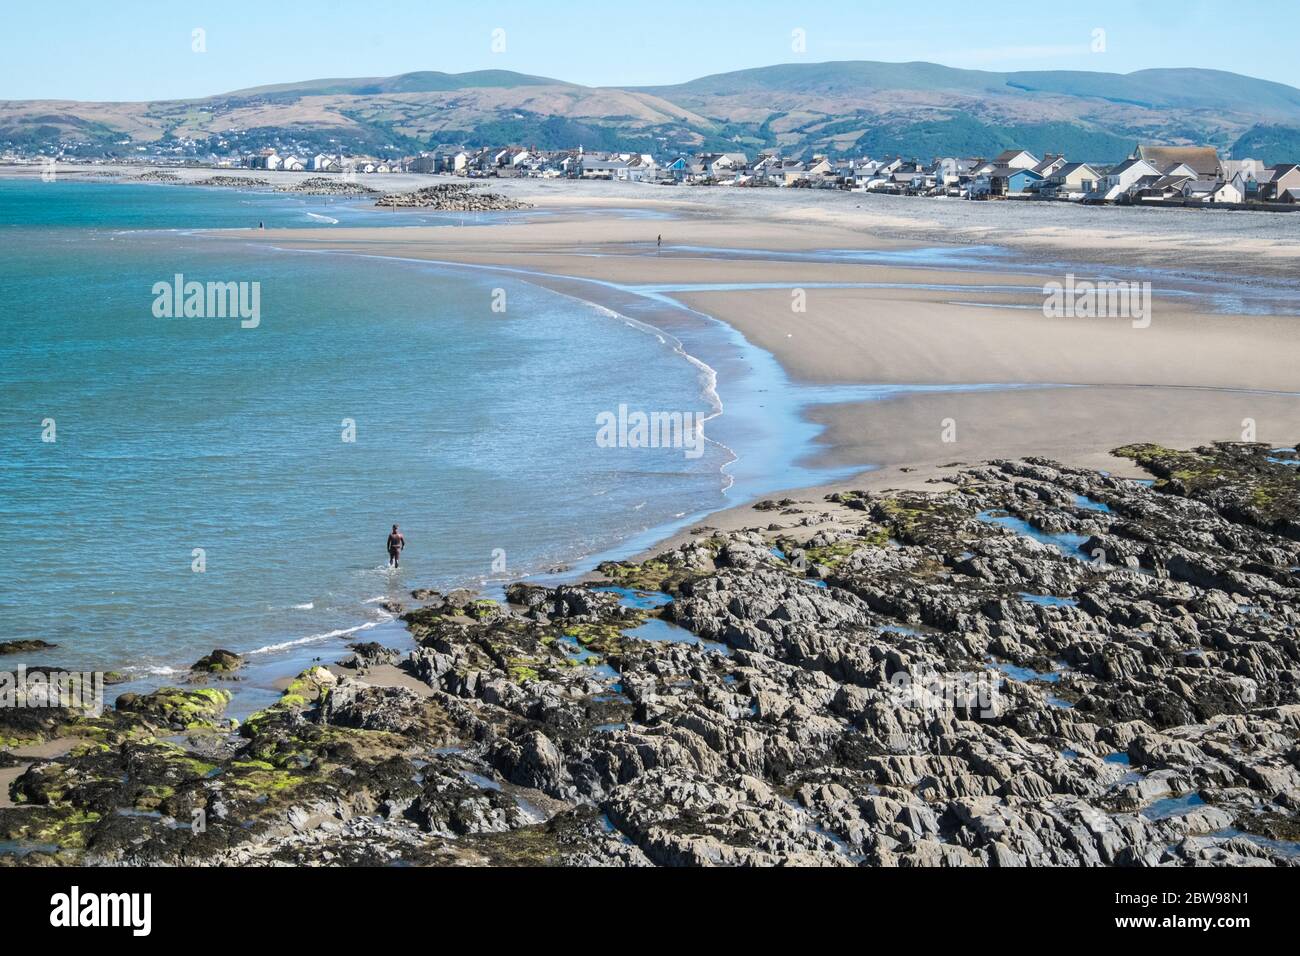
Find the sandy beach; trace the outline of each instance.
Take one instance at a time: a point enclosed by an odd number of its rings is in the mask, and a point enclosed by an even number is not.
[[[1289,445],[1300,427],[1300,392],[1296,388],[1300,341],[1295,317],[1233,311],[1235,290],[1260,290],[1285,303],[1285,282],[1300,264],[1300,216],[1085,207],[1070,204],[974,203],[808,190],[751,190],[569,181],[489,180],[482,187],[532,204],[535,209],[472,227],[403,225],[404,211],[392,212],[393,227],[225,231],[221,236],[286,249],[405,258],[502,269],[540,285],[618,308],[628,297],[650,292],[731,326],[778,361],[794,385],[1019,386],[1001,390],[914,393],[876,401],[813,405],[805,414],[821,428],[813,465],[870,468],[851,480],[797,490],[792,495],[812,500],[843,487],[916,487],[944,474],[944,464],[1035,454],[1078,466],[1133,473],[1132,465],[1107,454],[1116,445],[1145,440],[1181,446],[1247,438]],[[1149,325],[1124,318],[1046,318],[1042,313],[1044,282],[1065,280],[1065,273],[1153,283]],[[362,178],[367,187],[393,192],[449,180],[445,177],[396,174]],[[709,519],[718,527],[754,524],[748,501]],[[219,173],[292,185],[309,174],[233,171]],[[1208,276],[1231,277],[1233,293],[1216,300],[1200,282]],[[185,183],[212,176],[213,170],[181,169],[174,172]],[[141,174],[138,167],[115,167],[123,182]]]
[[[610,282],[624,289],[650,290],[733,326],[753,344],[775,356],[794,383],[814,385],[1015,385],[1015,389],[919,393],[884,400],[814,406],[807,415],[821,426],[817,465],[874,467],[851,481],[798,491],[796,497],[819,498],[832,487],[915,486],[943,473],[942,465],[1029,454],[1128,474],[1133,465],[1111,458],[1108,450],[1131,441],[1154,441],[1182,447],[1250,436],[1251,423],[1260,442],[1292,443],[1300,420],[1300,394],[1295,387],[1300,338],[1294,317],[1209,311],[1207,298],[1187,295],[1174,277],[1154,280],[1150,324],[1140,328],[1127,318],[1045,318],[1042,310],[1045,273],[1041,259],[1013,254],[1001,265],[905,266],[807,258],[818,250],[901,253],[918,247],[894,236],[872,236],[869,216],[857,221],[846,214],[801,223],[735,214],[752,208],[720,201],[712,216],[701,216],[694,202],[663,203],[676,217],[657,221],[626,220],[603,205],[562,208],[539,221],[467,228],[425,227],[236,233],[242,238],[279,247],[466,263],[522,271],[530,281],[601,301]],[[1258,266],[1252,247],[1219,247],[1220,268]],[[709,524],[756,523],[743,503],[734,514],[714,515]],[[1141,235],[1128,235],[1129,245],[1142,245]]]
[[[1300,215],[1268,212],[1085,206],[1074,203],[1038,202],[979,203],[825,190],[663,186],[593,181],[522,179],[478,180],[484,188],[584,222],[582,232],[594,241],[603,229],[586,212],[603,209],[636,209],[719,225],[718,235],[732,248],[844,248],[843,235],[853,236],[852,247],[878,248],[908,245],[1001,246],[1038,261],[1082,261],[1126,268],[1153,267],[1192,277],[1212,272],[1291,279],[1300,265]],[[180,167],[167,169],[182,185],[218,176],[269,182],[274,188],[290,187],[319,173]],[[398,173],[360,177],[360,184],[382,193],[409,191],[433,184],[466,180],[427,174]],[[153,167],[108,164],[92,166],[58,165],[58,176],[130,181]],[[0,167],[0,176],[40,177],[39,165]],[[756,223],[774,227],[754,232],[734,225]]]
[[[734,503],[643,520],[640,533],[542,573],[522,562],[496,590],[430,589],[390,573],[377,601],[387,619],[238,653],[225,651],[121,685],[110,716],[20,727],[0,767],[0,849],[28,862],[200,865],[553,865],[1116,866],[1287,864],[1296,860],[1292,728],[1297,551],[1294,445],[1300,431],[1299,342],[1290,278],[1300,218],[1158,214],[1142,229],[1131,211],[943,203],[748,191],[648,191],[614,184],[487,183],[535,206],[447,226],[393,212],[390,225],[356,226],[318,214],[313,228],[144,231],[164,246],[178,233],[249,272],[310,262],[332,295],[349,268],[387,282],[350,308],[322,300],[310,317],[336,320],[335,352],[372,339],[427,359],[448,346],[417,337],[454,311],[473,349],[500,333],[470,377],[484,382],[529,333],[553,343],[524,407],[471,427],[491,442],[505,422],[536,434],[561,381],[588,390],[606,369],[619,377],[615,403],[628,391],[629,355],[596,350],[623,333],[665,360],[649,369],[721,410],[708,436],[734,459],[704,468],[704,480]],[[1073,276],[1150,282],[1138,314],[1070,318],[1045,315],[1046,286]],[[989,700],[940,719],[897,698],[897,674],[911,681],[980,676]],[[556,537],[573,532],[561,513],[500,492],[486,503],[447,493],[470,523],[498,504]],[[382,266],[366,258],[415,261],[524,282],[472,282],[461,299],[438,290],[439,269]],[[430,281],[397,328],[360,325],[399,306],[402,268]],[[315,321],[282,359],[296,371],[327,324]],[[1217,441],[1248,442],[1189,455],[1149,446],[1115,457],[1118,446],[1148,442],[1184,449]],[[443,407],[450,393],[428,390],[406,417]],[[526,454],[505,456],[501,471],[532,478]],[[598,365],[563,374],[568,355],[596,355]],[[510,286],[510,327],[491,305]],[[277,222],[293,225],[316,206],[308,200]],[[404,510],[435,506],[422,486]],[[575,334],[565,322],[579,308],[591,317]],[[565,434],[568,448],[587,447],[581,427]],[[372,221],[358,203],[335,214]],[[538,296],[525,282],[581,300]]]

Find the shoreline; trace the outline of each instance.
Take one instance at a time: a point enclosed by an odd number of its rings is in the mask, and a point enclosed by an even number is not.
[[[1288,754],[1296,738],[1297,693],[1291,681],[1300,551],[1294,448],[1277,458],[1259,446],[1227,445],[1197,455],[1144,444],[1122,452],[1166,487],[1033,460],[975,463],[923,493],[841,495],[842,516],[814,510],[778,548],[749,532],[716,532],[643,565],[618,565],[616,588],[514,586],[508,607],[433,592],[407,619],[416,648],[401,669],[384,649],[366,649],[351,666],[306,669],[232,736],[222,684],[130,697],[104,718],[49,718],[64,735],[27,748],[9,765],[16,805],[0,808],[0,850],[21,865],[82,864],[225,866],[338,863],[430,865],[1219,866],[1300,864]]]
[[[972,246],[994,244],[1049,262],[1063,254],[1096,267],[1154,267],[1192,280],[1227,264],[1239,282],[1253,277],[1290,280],[1300,268],[1300,218],[1267,212],[1078,205],[1074,203],[981,203],[829,190],[751,189],[732,187],[676,186],[589,181],[494,178],[471,181],[440,174],[395,173],[359,177],[361,183],[382,192],[403,192],[447,182],[475,182],[487,190],[532,203],[538,210],[561,212],[625,205],[706,221],[722,217],[763,217],[791,227],[809,225],[832,231],[847,231],[876,244]],[[248,190],[275,195],[274,187],[316,177],[317,173],[186,167],[167,168],[182,181],[155,185],[188,185],[216,174],[233,178],[266,179],[273,185]],[[82,182],[131,183],[130,175],[161,167],[68,164],[59,174]],[[0,166],[0,178],[39,179],[40,167]]]
[[[835,409],[834,399],[809,396],[791,400],[788,411],[816,424],[808,446],[790,455],[786,470],[800,461],[820,462],[800,471],[824,472],[820,480],[807,485],[773,480],[763,489],[747,491],[735,504],[706,510],[633,533],[608,548],[582,556],[566,572],[531,571],[513,575],[511,581],[551,584],[601,580],[593,566],[609,561],[641,560],[669,549],[692,536],[691,526],[744,512],[764,497],[797,494],[820,496],[865,487],[877,487],[886,480],[883,463],[870,461],[828,463],[821,441],[828,427],[815,422],[814,411]],[[557,274],[503,265],[384,254],[361,248],[330,250],[272,245],[279,252],[350,256],[416,263],[454,271],[457,267],[509,276],[594,307],[660,338],[667,337],[672,348],[690,363],[707,371],[706,397],[717,407],[710,421],[727,413],[720,395],[717,369],[710,362],[720,362],[719,356],[691,353],[677,334],[681,327],[653,323],[626,313],[627,297],[641,297],[648,303],[691,316],[697,321],[728,329],[735,344],[744,351],[772,361],[786,376],[789,372],[771,352],[749,341],[737,326],[682,299],[666,295],[647,294],[631,287],[593,277]],[[861,391],[881,393],[861,400],[873,404],[912,394],[911,386],[929,387],[931,383],[898,383],[861,384]],[[950,394],[965,395],[980,391],[996,392],[1024,390],[1026,383],[941,385]],[[706,440],[722,445],[733,457],[721,465],[723,475],[744,456],[740,452],[705,435]],[[466,581],[458,586],[495,595],[504,590],[505,581],[487,588]],[[1053,383],[1037,383],[1027,387],[1047,389],[1066,387]],[[1105,454],[1106,463],[1117,466],[1123,463]],[[725,495],[736,483],[729,479],[723,489]],[[932,467],[925,472],[931,478],[940,472]],[[645,545],[629,545],[629,541],[650,542]],[[791,381],[782,385],[796,392]],[[905,484],[907,488],[917,487],[915,481]]]
[[[706,511],[628,535],[620,544],[591,555],[576,563],[579,569],[553,574],[541,571],[523,575],[512,575],[512,579],[536,582],[586,581],[595,579],[594,565],[604,560],[651,557],[673,548],[697,534],[699,526],[737,528],[758,520],[751,506],[763,497],[819,497],[851,489],[920,488],[951,473],[952,469],[942,467],[934,456],[874,456],[870,446],[860,446],[857,451],[834,456],[832,449],[845,446],[844,431],[853,428],[853,410],[862,406],[806,399],[791,402],[790,408],[812,426],[814,433],[807,458],[821,463],[816,467],[833,472],[826,480],[807,484],[773,484],[764,490],[751,492],[730,506]],[[468,262],[455,259],[437,260],[420,256],[404,257],[385,252],[366,251],[365,245],[385,243],[386,235],[381,235],[357,248],[330,250],[346,254],[422,262],[446,268],[465,267],[509,274],[562,295],[572,295],[632,324],[643,321],[626,314],[599,295],[590,295],[592,289],[605,290],[616,296],[634,295],[649,298],[629,284],[602,280],[589,275],[558,274],[524,267],[527,259],[538,255],[536,250],[524,250],[522,260],[518,253],[489,255],[497,261]],[[789,376],[792,367],[763,345],[754,343],[732,316],[723,317],[706,301],[727,293],[702,292],[659,294],[658,299],[671,303],[671,307],[731,329],[745,346],[772,359]],[[913,280],[932,278],[931,272],[940,278],[951,272],[975,274],[993,286],[1013,285],[1020,281],[1009,262],[992,267],[987,261],[976,264],[945,262],[941,265],[905,264],[891,267],[861,266],[861,270],[902,270]],[[708,251],[715,255],[688,254],[680,258],[669,249],[672,263],[689,265],[685,259],[716,266],[721,261],[746,270],[755,262],[745,256],[755,251],[742,246]],[[1066,465],[1124,467],[1107,452],[1124,441],[1095,440],[1085,452],[1059,457]],[[832,270],[844,264],[823,261],[785,260],[758,263],[758,270],[769,277],[774,267],[812,272]],[[279,238],[296,240],[296,245],[285,246],[286,251],[309,251],[302,246],[327,240],[333,229],[309,236],[301,235],[303,230],[278,231]],[[452,227],[400,226],[352,229],[353,232],[386,234],[398,229],[406,242],[411,231],[440,231]],[[551,197],[563,214],[584,222],[594,215],[599,222],[602,205],[565,209],[559,197]],[[894,237],[887,239],[875,238],[869,248],[877,250],[910,251],[905,241]],[[552,225],[542,220],[519,226],[486,225],[478,228],[496,231],[520,232]],[[263,239],[268,237],[239,230],[213,230],[210,234],[216,238]],[[715,376],[712,388],[717,398],[717,371],[703,359],[694,359],[679,339],[675,338],[677,350],[689,361],[697,361]],[[986,459],[988,455],[960,453],[954,448],[941,455],[951,461]],[[890,396],[875,396],[867,406],[883,407],[899,401]],[[911,404],[941,402],[941,398],[912,396]],[[785,234],[787,252],[807,245],[797,238],[792,242]],[[674,335],[652,323],[643,323],[648,332]],[[350,631],[348,638],[380,625],[362,625]],[[617,262],[618,266],[639,265],[644,257],[634,254],[631,262]],[[1197,442],[1174,439],[1166,443],[1185,448]],[[286,644],[311,646],[314,636]],[[670,204],[669,214],[686,212],[680,204]],[[597,251],[597,261],[608,264],[610,254]],[[1072,383],[1040,382],[1047,387]],[[571,289],[576,286],[585,290],[579,297]],[[680,224],[680,219],[667,219],[664,224]],[[1127,435],[1123,439],[1161,436]],[[608,197],[610,203],[625,201],[621,198]],[[504,584],[487,589],[495,594]],[[825,230],[817,230],[817,239],[821,240]],[[327,635],[319,643],[329,647]],[[984,404],[991,400],[987,395],[981,397]],[[183,674],[183,665],[172,672]],[[292,193],[276,193],[288,199]],[[444,177],[425,177],[439,182]],[[973,394],[957,391],[958,396]],[[721,415],[721,397],[717,399]],[[780,524],[767,519],[769,525]],[[791,378],[792,385],[800,380]],[[751,302],[755,293],[749,292]]]
[[[557,229],[537,224],[450,231],[474,267],[518,275],[522,264],[561,295],[599,287],[612,297],[574,296],[622,320],[674,337],[680,352],[711,369],[725,411],[799,418],[809,461],[800,463],[785,431],[773,431],[789,473],[777,477],[760,452],[736,462],[785,482],[797,469],[842,468],[834,482],[768,491],[659,536],[632,561],[555,579],[512,575],[506,602],[476,600],[470,591],[413,593],[351,664],[325,664],[340,641],[249,661],[233,672],[117,689],[117,709],[98,719],[74,718],[47,728],[62,735],[0,757],[0,783],[15,787],[14,807],[0,801],[0,853],[22,863],[109,862],[128,865],[421,864],[715,865],[1289,865],[1300,857],[1288,803],[1275,782],[1295,737],[1295,689],[1281,657],[1260,657],[1258,640],[1286,649],[1300,580],[1300,526],[1294,521],[1298,451],[1278,459],[1258,445],[1222,446],[1206,456],[1138,445],[1112,457],[1116,445],[1175,433],[1217,435],[1228,431],[1216,416],[1254,411],[1262,436],[1280,437],[1300,406],[1300,394],[1241,388],[1247,376],[1278,386],[1293,362],[1286,321],[1162,307],[1150,341],[1131,346],[1163,352],[1162,384],[1132,388],[1110,352],[1136,334],[1110,326],[1112,348],[1083,348],[1076,327],[1047,325],[998,304],[979,308],[949,301],[944,269],[609,254],[577,220],[570,249],[554,248]],[[294,236],[307,252],[395,258],[402,248],[436,268],[470,265],[437,258],[453,241],[444,229],[387,231],[357,249],[325,249],[329,236]],[[1240,369],[1196,349],[1221,329],[1256,342],[1271,335],[1273,352]],[[938,714],[926,697],[900,704],[898,675],[927,693],[948,692],[934,681],[980,681],[980,710],[968,699]],[[991,352],[1029,343],[1015,358],[1023,380],[980,390]],[[787,282],[824,274],[828,284],[809,284],[811,309],[788,324]],[[1015,273],[985,273],[978,295],[1025,295]],[[906,390],[930,363],[948,367],[947,380]],[[697,351],[693,343],[744,344],[737,357]],[[960,442],[942,439],[941,415],[956,415]],[[219,237],[268,244],[287,242],[285,233]],[[1071,367],[1088,385],[1053,382]],[[645,320],[668,302],[665,328]]]

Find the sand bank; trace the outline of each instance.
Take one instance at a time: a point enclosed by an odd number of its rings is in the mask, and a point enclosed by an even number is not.
[[[807,415],[824,428],[815,455],[818,466],[877,466],[876,470],[835,486],[913,486],[944,474],[944,464],[1035,454],[1073,464],[1136,474],[1130,465],[1109,457],[1110,448],[1140,440],[1185,446],[1217,440],[1241,440],[1253,425],[1259,440],[1291,445],[1300,435],[1300,320],[1293,316],[1221,313],[1209,298],[1188,295],[1174,275],[1155,275],[1149,325],[1126,318],[1045,318],[1042,284],[1053,275],[1039,260],[1013,253],[995,265],[921,254],[895,236],[870,236],[841,216],[815,216],[811,222],[736,215],[756,207],[723,203],[708,217],[686,206],[681,217],[665,221],[619,219],[599,210],[568,209],[539,221],[488,226],[248,232],[232,235],[281,247],[456,262],[510,269],[544,285],[573,291],[572,276],[594,281],[578,284],[582,295],[600,300],[602,282],[627,292],[663,294],[734,327],[778,360],[795,385],[893,384],[1058,386],[1001,391],[920,393],[879,401],[812,406]],[[743,508],[709,520],[764,526],[782,519]],[[1224,264],[1249,264],[1254,248],[1221,249]],[[843,249],[879,260],[865,262],[810,253]],[[1129,233],[1123,243],[1142,245],[1143,236]],[[802,492],[817,500],[827,487]],[[718,383],[725,404],[727,382]],[[663,233],[666,249],[653,243]]]

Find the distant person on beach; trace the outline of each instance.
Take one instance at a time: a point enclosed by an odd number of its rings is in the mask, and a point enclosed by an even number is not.
[[[662,244],[662,236],[661,234],[657,236],[657,249],[661,248]]]
[[[264,223],[263,221],[259,221],[259,227],[258,225],[259,230],[264,230]]]
[[[391,567],[398,567],[400,554],[405,546],[404,536],[400,533],[398,525],[394,524],[391,532],[387,540],[387,548]]]

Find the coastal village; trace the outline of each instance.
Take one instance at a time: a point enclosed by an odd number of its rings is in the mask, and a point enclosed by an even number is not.
[[[551,152],[518,146],[436,151],[394,160],[324,154],[309,156],[281,155],[272,148],[226,164],[256,169],[371,175],[400,172],[446,174],[469,178],[559,178],[715,186],[835,189],[889,194],[982,200],[1031,199],[1090,203],[1300,207],[1300,163],[1267,164],[1256,159],[1223,159],[1214,147],[1138,144],[1128,158],[1119,164],[1071,161],[1067,156],[1048,153],[1041,157],[1026,149],[1009,149],[992,158],[945,156],[927,163],[899,158],[834,159],[820,155],[795,160],[770,150],[751,156],[743,152],[707,152],[660,161],[650,154],[588,152],[581,148]]]
[[[521,146],[439,149],[394,159],[333,153],[301,154],[267,147],[249,155],[214,156],[206,163],[189,162],[182,165],[338,175],[345,181],[396,173],[438,174],[469,179],[504,178],[572,179],[715,187],[827,189],[910,196],[982,200],[1064,201],[1088,204],[1149,205],[1300,210],[1300,162],[1267,163],[1257,159],[1224,159],[1215,147],[1137,144],[1127,158],[1118,164],[1073,160],[1065,155],[1011,148],[993,157],[942,156],[926,162],[898,157],[873,158],[789,157],[774,149],[751,155],[744,152],[704,152],[660,158],[647,153],[586,151],[582,146],[566,150],[544,150]],[[24,164],[59,162],[58,157],[4,154],[0,162]],[[151,169],[180,164],[151,162]]]

